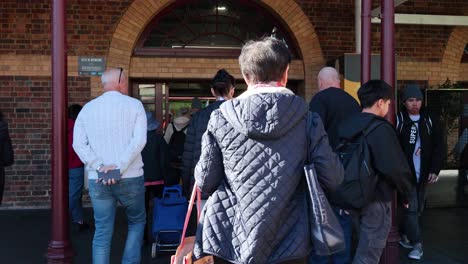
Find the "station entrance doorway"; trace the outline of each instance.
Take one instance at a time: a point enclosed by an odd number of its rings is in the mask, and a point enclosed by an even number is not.
[[[178,113],[181,108],[191,108],[192,100],[197,97],[201,102],[204,108],[217,99],[211,93],[210,80],[173,80],[151,79],[132,79],[131,84],[130,95],[135,98],[140,100],[143,104],[145,110],[154,113],[156,120],[160,121],[162,125],[160,132],[163,132],[166,127]],[[236,80],[235,92],[234,97],[238,96],[247,90],[247,86],[243,80]],[[289,81],[287,87],[295,93],[297,93],[300,81]]]

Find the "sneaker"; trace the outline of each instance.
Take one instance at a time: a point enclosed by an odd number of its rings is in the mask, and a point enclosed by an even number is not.
[[[418,243],[414,245],[413,250],[412,249],[408,255],[408,258],[415,260],[420,260],[422,258],[423,254],[422,244],[420,243]]]
[[[404,248],[409,249],[413,249],[413,246],[408,239],[406,235],[402,235],[402,239],[399,242],[400,246],[402,246]]]

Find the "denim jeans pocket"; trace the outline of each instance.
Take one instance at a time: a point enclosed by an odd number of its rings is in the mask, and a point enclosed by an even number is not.
[[[132,199],[140,195],[144,194],[145,190],[144,183],[144,178],[142,177],[135,177],[137,178],[133,178],[121,179],[119,183],[118,184],[120,185],[119,188],[120,193],[119,196],[123,196],[127,199]]]
[[[104,199],[109,197],[112,196],[111,189],[110,191],[110,186],[106,186],[100,183],[97,183],[96,180],[92,179],[91,179],[88,181],[89,185],[89,195],[91,198],[92,199]]]

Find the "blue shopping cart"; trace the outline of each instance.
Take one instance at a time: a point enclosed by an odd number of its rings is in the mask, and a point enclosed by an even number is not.
[[[152,230],[153,240],[151,254],[152,258],[154,258],[162,251],[175,251],[180,243],[182,233],[184,225],[184,222],[188,206],[186,197],[182,196],[182,189],[180,185],[173,186],[164,188],[162,198],[153,198],[152,215],[149,219],[152,219]]]

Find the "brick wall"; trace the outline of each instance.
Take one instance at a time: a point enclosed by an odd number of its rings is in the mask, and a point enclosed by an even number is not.
[[[111,38],[117,23],[133,0],[108,0],[104,1],[82,0],[70,0],[67,4],[69,55],[83,55],[90,54],[99,56],[107,54]],[[51,6],[50,1],[42,0],[24,0],[20,1],[0,1],[0,53],[31,54],[50,54],[50,16]],[[324,1],[296,0],[314,25],[327,60],[332,59],[346,52],[354,52],[354,0],[336,0]],[[396,34],[397,38],[396,45],[399,56],[407,56],[426,61],[434,61],[440,58],[451,27],[443,27],[398,25]],[[418,0],[416,1],[409,1],[397,7],[396,11],[402,13],[468,15],[468,2],[461,0]],[[374,42],[374,50],[378,52],[378,43]],[[378,29],[374,30],[374,36],[379,36]],[[372,27],[378,28],[378,24]],[[379,4],[375,1],[374,6]]]
[[[51,28],[50,24],[51,16],[51,1],[45,0],[23,0],[19,1],[0,1],[0,54],[37,54],[46,55],[50,54],[50,48],[51,44],[50,37]],[[93,55],[99,56],[107,54],[109,44],[117,22],[125,11],[132,0],[108,0],[104,1],[88,0],[69,0],[67,3],[67,14],[68,54]]]
[[[302,7],[304,11],[314,25],[327,61],[334,59],[344,53],[351,53],[355,51],[354,8],[354,0],[338,0],[322,1],[296,0]],[[441,61],[444,49],[448,38],[453,28],[445,26],[409,25],[397,25],[395,30],[396,44],[395,48],[400,60],[409,59],[415,61],[432,62],[437,61]],[[443,1],[439,0],[431,0],[429,1],[421,0],[419,1],[409,1],[396,9],[396,13],[444,14],[459,15],[468,12],[468,1],[447,0]],[[372,38],[373,52],[380,52],[380,24],[372,24]],[[374,1],[374,7],[380,5],[380,1]]]
[[[6,169],[6,184],[2,207],[49,207],[50,183],[50,164],[51,96],[51,81],[49,77],[4,76],[0,76],[0,108],[4,114],[9,126],[15,153],[15,165]],[[90,99],[90,82],[88,77],[68,77],[69,95],[69,104],[76,103],[83,104]]]
[[[231,74],[238,79],[242,79],[238,61],[237,59],[223,59],[201,58],[151,58],[135,57],[137,58],[132,58],[130,68],[131,68],[130,77],[139,78],[158,78],[167,79],[173,78],[177,79],[194,78],[198,78],[211,79],[218,70],[224,68]],[[293,60],[291,63],[288,78],[292,80],[304,80],[304,67],[302,61],[298,60]]]
[[[396,8],[396,13],[417,14],[445,15],[447,14],[454,15],[468,15],[468,3],[464,0],[412,0],[404,3],[400,5]]]
[[[460,64],[460,80],[467,81],[468,81],[468,63],[464,63]]]

